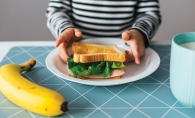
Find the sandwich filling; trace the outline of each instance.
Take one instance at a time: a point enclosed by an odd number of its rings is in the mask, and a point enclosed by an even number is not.
[[[74,58],[69,58],[67,59],[68,65],[68,67],[71,72],[76,76],[87,76],[92,74],[92,75],[104,77],[110,77],[115,69],[124,69],[125,65],[124,66],[123,62],[107,61],[94,62],[88,63],[75,63],[73,59]]]

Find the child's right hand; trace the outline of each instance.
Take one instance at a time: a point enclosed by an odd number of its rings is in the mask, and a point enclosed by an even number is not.
[[[61,59],[65,62],[68,60],[66,59],[70,57],[70,55],[68,53],[68,52],[67,48],[72,45],[72,43],[76,40],[80,39],[82,37],[82,33],[79,29],[75,28],[68,28],[62,32],[56,41],[56,45],[54,46],[58,47],[58,53]]]

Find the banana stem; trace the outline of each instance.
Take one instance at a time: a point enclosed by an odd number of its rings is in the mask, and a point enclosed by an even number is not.
[[[64,102],[63,102],[61,106],[61,110],[64,112],[68,111],[68,102],[66,101]]]
[[[29,70],[35,66],[36,62],[37,61],[33,58],[31,58],[31,59],[23,64],[20,65],[21,71],[21,72]]]

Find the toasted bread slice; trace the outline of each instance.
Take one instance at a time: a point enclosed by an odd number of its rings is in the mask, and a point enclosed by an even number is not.
[[[126,58],[125,57],[125,53],[118,48],[117,46],[113,45],[103,45],[91,44],[79,42],[74,42],[72,45],[72,51],[74,52],[73,56],[74,62],[78,63],[78,62],[82,63],[86,63],[102,61],[112,61],[125,62]]]

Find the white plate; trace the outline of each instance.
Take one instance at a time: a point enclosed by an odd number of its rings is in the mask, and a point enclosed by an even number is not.
[[[160,59],[158,55],[155,51],[150,48],[146,48],[145,53],[145,54],[141,59],[141,63],[138,65],[133,62],[127,63],[125,63],[125,74],[119,79],[80,79],[72,77],[69,76],[67,68],[67,64],[64,63],[59,57],[57,48],[50,52],[46,58],[46,65],[49,70],[56,75],[62,78],[70,81],[75,82],[82,84],[100,86],[105,86],[118,85],[135,81],[143,78],[149,75],[155,71],[159,66],[160,62]],[[114,38],[94,38],[92,39],[86,39],[81,41],[83,42],[96,44],[109,45],[116,45],[122,50],[130,50],[130,47],[129,47],[125,45],[123,40],[122,39]],[[69,52],[72,53],[70,48],[69,47]]]

